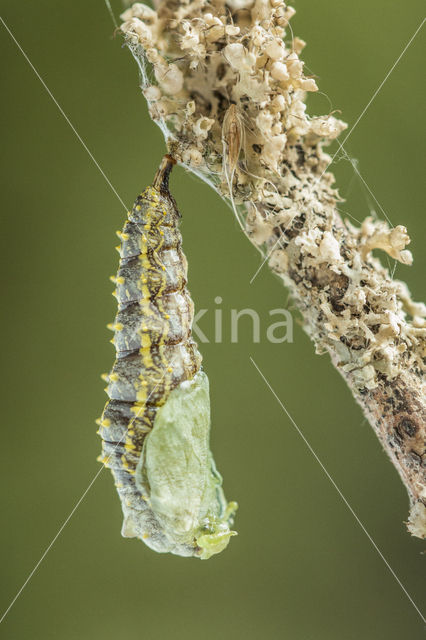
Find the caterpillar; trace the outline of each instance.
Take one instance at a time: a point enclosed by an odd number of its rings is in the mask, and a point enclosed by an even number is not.
[[[227,503],[209,446],[210,418],[209,381],[201,366],[201,356],[191,334],[194,306],[187,288],[187,262],[182,250],[182,239],[179,229],[180,214],[168,186],[169,176],[175,161],[171,156],[165,155],[152,183],[136,200],[122,231],[117,233],[121,241],[119,246],[120,262],[115,281],[118,310],[114,323],[107,326],[113,330],[116,359],[110,374],[104,374],[109,399],[98,422],[103,454],[98,458],[113,474],[123,510],[122,536],[140,538],[155,551],[207,559],[225,548],[235,532],[231,530],[236,503]]]

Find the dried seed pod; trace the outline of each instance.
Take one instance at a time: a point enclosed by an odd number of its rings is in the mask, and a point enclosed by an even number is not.
[[[231,191],[232,183],[234,174],[238,160],[242,145],[243,128],[238,110],[235,104],[231,104],[227,110],[224,116],[222,127],[223,157],[223,161],[226,180],[227,180]]]
[[[246,234],[244,219],[235,204],[233,186],[235,172],[243,142],[244,131],[242,118],[235,104],[231,104],[225,113],[222,125],[222,156],[223,178],[228,188],[229,197],[233,211],[242,230]]]
[[[225,548],[234,532],[230,530],[235,503],[227,504],[209,447],[210,407],[208,378],[201,368],[201,356],[191,336],[193,317],[193,304],[187,289],[187,261],[181,249],[182,241],[178,226],[180,217],[176,204],[168,189],[168,180],[174,161],[170,156],[165,156],[152,184],[138,197],[121,234],[119,270],[115,279],[118,313],[112,326],[117,357],[111,372],[106,377],[109,400],[99,421],[103,450],[100,460],[112,471],[121,501],[124,517],[122,536],[139,537],[153,550],[206,559]]]

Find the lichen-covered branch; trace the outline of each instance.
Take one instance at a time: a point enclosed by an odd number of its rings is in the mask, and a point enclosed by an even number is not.
[[[368,217],[359,228],[340,217],[336,205],[339,201],[332,174],[326,171],[331,159],[323,149],[347,127],[332,115],[311,118],[306,114],[305,93],[318,90],[315,79],[305,75],[300,55],[306,43],[290,34],[288,23],[295,11],[280,0],[165,0],[156,3],[157,11],[137,2],[123,14],[122,32],[140,68],[150,115],[162,128],[170,150],[178,162],[201,177],[231,203],[245,233],[264,254],[272,270],[282,278],[304,318],[304,325],[319,353],[328,351],[335,367],[341,372],[399,473],[409,493],[411,509],[407,527],[413,535],[426,538],[425,423],[425,400],[422,376],[425,351],[425,305],[413,302],[405,284],[392,279],[372,250],[377,249],[406,265],[413,261],[406,247],[410,240],[404,227],[389,228],[388,224]]]

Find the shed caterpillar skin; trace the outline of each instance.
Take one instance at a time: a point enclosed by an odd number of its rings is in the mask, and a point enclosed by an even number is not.
[[[115,282],[118,311],[114,324],[109,326],[115,333],[113,340],[117,355],[112,371],[105,376],[109,398],[99,422],[99,433],[103,441],[102,462],[112,471],[121,501],[124,516],[122,535],[126,537],[138,537],[156,551],[207,559],[225,548],[234,532],[230,530],[236,503],[227,504],[209,447],[210,409],[208,378],[201,368],[201,356],[191,336],[194,307],[187,288],[187,261],[181,249],[182,240],[178,226],[180,217],[176,204],[168,189],[168,180],[174,161],[170,156],[165,156],[153,182],[137,199],[121,234],[120,263]]]

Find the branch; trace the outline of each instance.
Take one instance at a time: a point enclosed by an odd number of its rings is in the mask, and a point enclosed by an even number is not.
[[[377,248],[404,264],[412,264],[412,254],[405,248],[410,240],[404,227],[389,228],[387,223],[367,218],[359,229],[340,217],[336,205],[340,201],[332,173],[326,172],[331,160],[323,149],[347,127],[332,115],[311,118],[306,114],[305,93],[318,90],[314,77],[305,77],[299,56],[305,44],[299,37],[287,41],[289,21],[295,11],[280,0],[194,0],[165,0],[156,3],[157,12],[138,2],[123,14],[122,32],[141,70],[143,91],[152,117],[162,128],[170,151],[180,163],[210,184],[224,198],[229,200],[246,235],[262,252],[271,269],[283,279],[303,317],[305,329],[315,344],[317,353],[328,352],[335,367],[341,373],[399,473],[407,489],[411,508],[407,527],[413,536],[426,537],[425,423],[426,411],[422,383],[426,306],[413,302],[405,283],[394,280],[371,251]],[[148,81],[149,72],[156,81]]]

